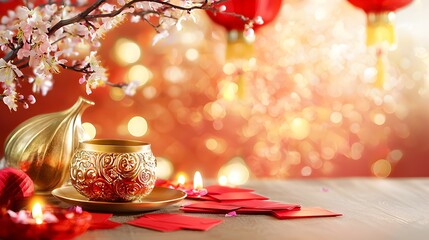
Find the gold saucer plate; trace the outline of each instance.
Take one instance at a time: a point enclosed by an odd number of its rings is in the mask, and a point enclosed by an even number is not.
[[[186,193],[182,191],[178,190],[161,187],[155,187],[151,193],[143,199],[130,202],[115,202],[93,201],[89,200],[75,190],[74,186],[67,186],[55,189],[51,192],[53,196],[66,203],[82,207],[84,210],[102,212],[122,213],[139,212],[143,212],[157,210],[180,201],[186,197]]]

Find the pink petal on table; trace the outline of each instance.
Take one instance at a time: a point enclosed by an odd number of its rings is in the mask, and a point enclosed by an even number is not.
[[[225,213],[225,217],[233,217],[237,216],[237,213],[234,211],[232,211],[230,212],[226,214]]]

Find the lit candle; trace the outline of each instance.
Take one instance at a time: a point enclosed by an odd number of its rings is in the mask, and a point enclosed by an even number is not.
[[[35,203],[35,204],[32,209],[32,217],[36,222],[36,224],[42,224],[43,222],[43,215],[42,208],[40,203]]]
[[[182,174],[178,176],[178,180],[177,181],[179,186],[183,186],[185,184],[186,180],[185,176]]]
[[[202,177],[199,171],[197,171],[194,176],[194,190],[198,191],[202,189],[203,189],[203,184]]]
[[[203,188],[203,182],[202,177],[199,171],[197,171],[194,176],[193,189],[189,190],[186,190],[186,194],[187,192],[188,196],[199,197],[205,196],[207,194],[207,190]]]

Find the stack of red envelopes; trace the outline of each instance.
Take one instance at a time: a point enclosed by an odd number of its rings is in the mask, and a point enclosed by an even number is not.
[[[205,201],[186,205],[180,208],[182,211],[192,213],[228,213],[232,212],[246,214],[271,214],[279,219],[287,219],[309,217],[317,217],[340,216],[343,214],[336,213],[320,208],[303,208],[298,204],[294,204],[282,203],[268,200],[268,198],[254,193],[252,189],[235,188],[216,185],[206,187],[208,193],[204,196],[189,196],[188,199],[203,200]]]
[[[164,232],[176,231],[181,229],[194,230],[204,231],[209,229],[221,223],[222,220],[217,219],[187,216],[176,214],[146,214],[132,221],[127,222],[127,224],[147,228]]]

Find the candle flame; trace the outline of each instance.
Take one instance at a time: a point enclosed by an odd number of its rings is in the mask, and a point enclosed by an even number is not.
[[[184,185],[186,181],[186,180],[185,176],[181,174],[181,175],[178,176],[178,180],[177,181],[179,185]]]
[[[42,224],[43,222],[43,218],[42,207],[40,203],[35,203],[35,204],[32,209],[32,216],[34,220],[35,218],[36,224]]]
[[[195,171],[194,180],[194,190],[199,190],[203,189],[203,182],[202,177],[199,171],[197,171],[196,173]]]

